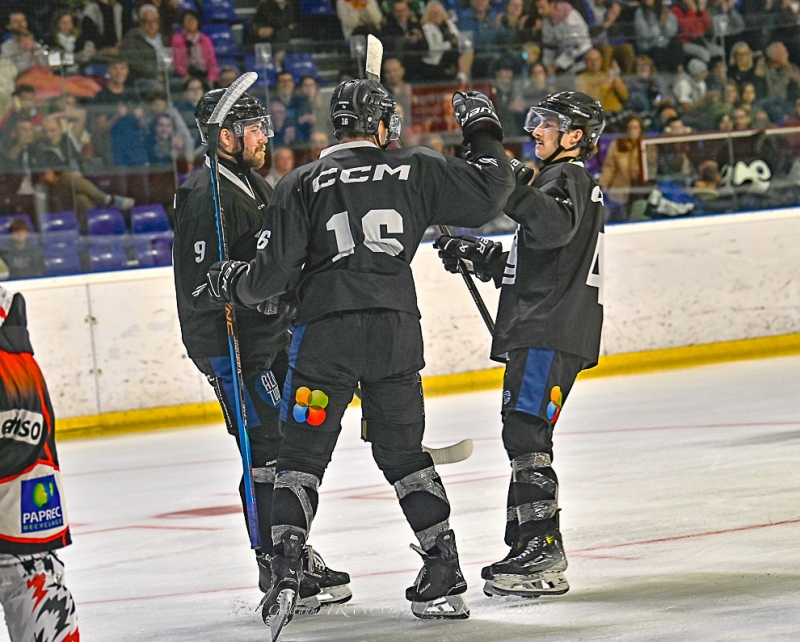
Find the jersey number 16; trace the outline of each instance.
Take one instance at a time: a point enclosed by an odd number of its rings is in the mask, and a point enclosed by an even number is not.
[[[393,209],[372,209],[365,214],[361,220],[364,237],[364,245],[374,253],[386,253],[392,256],[398,256],[404,249],[399,239],[382,237],[382,226],[386,226],[387,234],[399,234],[403,232],[403,219],[399,212]],[[334,232],[338,252],[331,261],[335,262],[344,257],[354,253],[356,245],[349,224],[349,216],[347,210],[331,216],[326,225],[326,230]]]

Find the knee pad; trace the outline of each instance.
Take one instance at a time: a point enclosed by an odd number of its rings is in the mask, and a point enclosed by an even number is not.
[[[282,523],[273,525],[271,529],[273,545],[279,544],[284,533],[291,530],[302,532],[307,539],[317,507],[318,497],[319,478],[312,474],[289,470],[283,470],[277,473],[274,484],[274,503],[278,503],[280,494],[282,513],[280,520]],[[296,497],[296,502],[292,502],[290,496]]]
[[[503,429],[502,434],[504,446],[511,460],[530,453],[547,453],[552,459],[552,427],[550,423],[537,416],[515,411],[503,414]]]
[[[432,465],[407,475],[393,484],[402,508],[410,525],[424,550],[428,551],[435,546],[437,535],[450,529],[449,523],[450,505],[441,480]]]

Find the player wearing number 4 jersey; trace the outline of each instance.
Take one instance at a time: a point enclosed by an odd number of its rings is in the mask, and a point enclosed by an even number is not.
[[[418,540],[425,566],[406,594],[417,617],[467,617],[468,611],[462,596],[467,587],[460,570],[454,536],[449,524],[450,505],[430,455],[421,449],[424,426],[423,400],[419,372],[424,365],[419,315],[410,264],[428,225],[479,226],[497,216],[514,187],[513,172],[501,145],[502,129],[490,101],[479,93],[456,93],[452,103],[473,160],[467,162],[422,148],[386,150],[388,143],[399,135],[400,125],[391,96],[377,81],[361,80],[342,83],[334,92],[330,106],[334,130],[341,143],[325,150],[319,160],[292,171],[278,184],[264,223],[271,236],[267,245],[250,264],[227,262],[214,267],[209,275],[209,288],[222,300],[252,306],[294,287],[299,293],[299,304],[282,407],[283,438],[278,459],[272,524],[273,542],[281,563],[273,566],[273,590],[264,606],[264,617],[271,620],[283,613],[283,601],[296,589],[296,551],[308,534],[317,507],[318,489],[341,429],[340,421],[360,382],[362,393],[362,438],[372,443],[373,456],[388,482],[394,486],[403,511]]]
[[[512,474],[508,495],[505,541],[511,550],[504,559],[483,569],[486,594],[497,595],[541,596],[563,594],[570,588],[563,573],[567,565],[559,529],[557,496],[558,481],[553,468],[553,429],[579,371],[597,364],[603,315],[602,296],[603,198],[599,185],[582,165],[594,152],[605,122],[602,106],[586,94],[564,91],[550,96],[529,111],[525,129],[535,138],[535,152],[544,165],[531,185],[532,170],[516,162],[515,168],[518,184],[503,211],[519,224],[509,253],[503,253],[500,244],[486,239],[441,236],[436,243],[448,271],[458,271],[458,257],[469,261],[477,277],[502,287],[491,356],[495,360],[506,361],[502,408],[504,444],[511,462]]]

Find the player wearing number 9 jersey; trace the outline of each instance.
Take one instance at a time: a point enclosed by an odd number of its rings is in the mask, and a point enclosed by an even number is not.
[[[288,173],[277,186],[264,221],[270,233],[268,244],[250,264],[228,262],[214,267],[209,275],[210,290],[221,299],[252,306],[292,288],[300,294],[296,325],[290,350],[290,368],[283,394],[282,419],[283,438],[278,459],[273,510],[273,545],[284,561],[273,566],[273,589],[264,605],[263,617],[269,619],[279,612],[280,592],[291,589],[297,545],[307,537],[317,506],[317,490],[338,437],[341,418],[360,382],[362,391],[362,438],[372,443],[373,456],[390,484],[394,485],[404,513],[419,542],[425,565],[415,585],[405,593],[418,617],[466,617],[468,611],[460,595],[466,590],[449,522],[450,504],[429,455],[420,448],[425,423],[419,370],[424,366],[419,314],[410,264],[427,227],[435,223],[477,227],[497,216],[514,187],[513,171],[502,147],[502,129],[490,101],[480,93],[456,94],[452,102],[472,157],[470,163],[423,148],[385,149],[399,134],[399,121],[390,94],[377,81],[361,80],[343,82],[332,94],[331,116],[339,144],[326,149],[319,160]],[[452,601],[448,608],[427,605],[437,599]]]
[[[582,165],[594,152],[605,121],[602,105],[587,95],[575,92],[560,92],[549,97],[530,109],[525,127],[536,143],[535,152],[544,165],[531,185],[533,171],[518,163],[514,166],[518,184],[503,211],[519,224],[509,253],[502,253],[499,243],[467,237],[442,237],[436,241],[446,267],[453,271],[454,255],[470,257],[476,275],[484,280],[494,279],[501,292],[491,355],[493,359],[507,362],[503,394],[503,440],[511,463],[512,475],[507,501],[506,544],[511,548],[505,559],[483,569],[486,594],[538,597],[565,593],[569,587],[563,572],[567,566],[558,525],[557,478],[552,466],[554,426],[579,371],[597,364],[603,315],[602,296],[603,198],[599,185]]]

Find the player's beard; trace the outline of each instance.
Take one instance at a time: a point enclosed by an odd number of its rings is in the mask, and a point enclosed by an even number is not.
[[[259,169],[265,164],[266,150],[266,145],[259,145],[250,151],[246,150],[243,154],[243,159],[246,166],[252,169]]]

